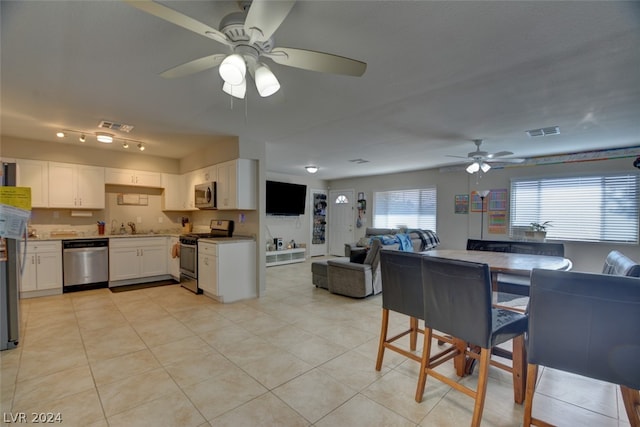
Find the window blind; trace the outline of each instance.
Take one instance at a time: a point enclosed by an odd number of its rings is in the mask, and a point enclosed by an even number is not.
[[[639,226],[639,176],[627,174],[610,174],[606,175],[535,179],[515,179],[511,181],[510,230],[512,237],[519,226],[528,228],[531,222],[542,223],[549,220],[551,225],[547,229],[547,238],[552,239],[576,241],[638,243]]]
[[[374,192],[374,200],[373,225],[377,228],[397,228],[402,227],[422,229],[426,229],[436,231],[436,208],[437,196],[435,187],[421,189],[399,190],[380,192]]]

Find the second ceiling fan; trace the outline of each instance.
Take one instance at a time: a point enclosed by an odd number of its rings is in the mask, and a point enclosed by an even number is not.
[[[471,141],[476,145],[476,150],[468,153],[466,157],[462,156],[449,155],[449,157],[461,158],[471,160],[471,163],[466,167],[466,171],[471,174],[481,171],[485,173],[491,169],[491,163],[521,163],[525,160],[521,158],[504,158],[504,156],[509,156],[515,153],[508,151],[502,151],[495,153],[490,153],[480,150],[480,147],[483,141],[482,139],[475,139]]]
[[[366,69],[367,64],[357,60],[322,52],[286,47],[275,47],[273,35],[287,16],[294,5],[296,0],[270,1],[266,0],[238,1],[242,10],[225,16],[221,21],[218,30],[161,4],[150,0],[123,0],[128,4],[154,16],[216,41],[229,49],[230,53],[208,55],[174,67],[163,72],[161,76],[168,78],[182,77],[219,66],[219,71],[223,81],[223,91],[242,100],[246,94],[247,70],[255,82],[258,93],[263,97],[267,97],[277,92],[280,88],[279,81],[270,69],[261,59],[268,58],[278,64],[313,71],[351,76],[362,76]]]

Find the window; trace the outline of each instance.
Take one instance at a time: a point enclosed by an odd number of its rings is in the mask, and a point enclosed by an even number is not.
[[[436,187],[422,189],[399,190],[374,193],[374,201],[373,226],[379,228],[396,228],[403,227],[421,229],[425,229],[436,231]]]
[[[335,203],[338,204],[348,204],[349,202],[349,201],[346,195],[341,194],[336,198]]]
[[[547,230],[547,238],[562,240],[604,242],[637,243],[639,228],[639,175],[608,174],[610,175],[537,179],[516,179],[511,181],[511,235],[517,234],[518,228],[525,229],[533,222],[541,223],[550,220],[550,226]]]

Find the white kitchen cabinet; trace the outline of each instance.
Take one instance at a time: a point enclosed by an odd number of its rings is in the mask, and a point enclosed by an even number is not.
[[[193,191],[188,191],[186,181],[186,175],[171,174],[163,173],[161,177],[162,186],[164,189],[163,193],[162,210],[167,211],[183,211],[188,209],[189,203],[189,199],[188,194]]]
[[[40,296],[58,294],[62,293],[63,286],[62,265],[62,252],[61,241],[33,242],[28,242],[25,257],[22,259],[23,251],[22,242],[20,245],[20,255],[24,267],[20,282],[20,296],[23,298],[33,296]]]
[[[91,209],[105,209],[105,203],[104,168],[84,165],[49,162],[49,207]]]
[[[17,186],[22,187],[31,187],[31,206],[34,208],[49,207],[49,186],[48,161],[16,159],[17,169]]]
[[[110,286],[114,286],[139,282],[159,279],[164,277],[168,278],[167,258],[167,237],[126,237],[124,238],[114,238],[110,239],[109,248],[109,278]]]
[[[204,294],[221,302],[226,303],[257,297],[256,268],[256,246],[254,240],[221,241],[215,242],[214,240],[200,239],[198,243],[198,286],[202,289]]]
[[[133,186],[154,187],[158,188],[161,187],[161,174],[157,172],[140,171],[123,169],[105,168],[105,184],[112,184]]]
[[[238,159],[222,163],[217,165],[217,204],[219,210],[255,210],[257,207],[257,161],[248,159]]]

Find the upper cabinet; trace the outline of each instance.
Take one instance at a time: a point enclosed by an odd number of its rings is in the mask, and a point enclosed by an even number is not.
[[[17,169],[17,186],[31,188],[31,204],[32,208],[49,207],[49,190],[48,161],[16,159]]]
[[[217,165],[217,205],[219,210],[255,210],[257,207],[257,161],[246,159],[238,159],[226,162]]]
[[[189,194],[193,192],[185,191],[187,187],[186,181],[187,179],[186,175],[161,173],[161,182],[163,189],[164,187],[162,210],[167,211],[182,211],[190,209],[189,206]]]
[[[49,162],[49,207],[85,209],[105,209],[105,193],[104,168],[84,165]]]
[[[162,186],[161,178],[161,174],[157,172],[152,172],[129,170],[123,169],[105,168],[105,183],[109,184],[126,185],[133,186],[154,187],[158,188]]]

